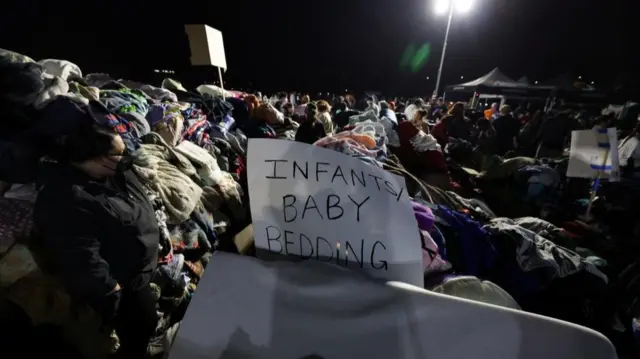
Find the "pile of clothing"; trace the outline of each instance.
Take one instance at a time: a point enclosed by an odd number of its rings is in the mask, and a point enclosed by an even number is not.
[[[33,183],[39,170],[39,159],[88,115],[118,132],[133,155],[133,169],[145,188],[160,229],[158,266],[151,281],[160,320],[150,354],[166,352],[212,255],[217,250],[254,254],[253,249],[237,248],[234,238],[251,224],[247,192],[246,163],[248,137],[294,140],[299,124],[256,96],[230,97],[206,84],[191,92],[175,80],[165,79],[160,87],[113,78],[105,74],[83,75],[78,65],[62,60],[35,61],[25,56],[0,49],[0,115],[4,127],[0,139],[0,188],[4,193],[0,205],[0,261],[0,299],[7,299],[21,307],[35,324],[53,324],[64,329],[66,340],[79,343],[76,348],[87,357],[96,357],[117,347],[117,336],[101,334],[94,316],[69,298],[60,282],[48,275],[27,239],[32,225],[31,215],[37,191]],[[633,329],[640,317],[639,292],[640,262],[631,253],[637,253],[640,228],[627,217],[607,215],[620,210],[609,203],[596,202],[593,209],[594,219],[587,224],[577,216],[584,208],[585,191],[571,191],[566,182],[566,161],[543,161],[525,157],[506,159],[495,156],[484,156],[453,137],[444,150],[426,128],[412,121],[403,121],[386,107],[369,106],[364,112],[346,110],[334,119],[339,131],[318,140],[313,145],[332,149],[405,178],[420,232],[425,288],[441,293],[563,319],[601,331],[615,344],[621,355],[633,356]],[[622,203],[629,191],[619,186],[605,187],[602,195]],[[638,201],[628,201],[625,209]]]
[[[36,62],[25,56],[0,49],[1,103],[0,117],[5,125],[0,141],[0,182],[4,196],[0,198],[0,206],[5,209],[0,217],[0,299],[9,301],[23,309],[31,323],[56,325],[64,328],[64,337],[74,342],[85,357],[98,357],[117,348],[118,340],[114,333],[102,337],[95,320],[80,320],[75,314],[79,309],[56,278],[48,273],[29,238],[33,224],[32,213],[37,194],[35,182],[44,158],[52,148],[87,117],[112,128],[120,135],[133,159],[133,170],[146,189],[148,199],[153,205],[160,232],[158,266],[151,278],[151,287],[156,298],[159,321],[157,336],[150,347],[150,355],[160,354],[167,349],[212,254],[218,247],[233,248],[233,236],[247,225],[249,220],[244,188],[239,183],[245,172],[247,137],[240,128],[257,133],[248,118],[233,119],[234,111],[248,113],[245,102],[232,104],[223,98],[212,96],[207,86],[200,92],[187,92],[177,81],[167,80],[162,88],[125,80],[116,80],[105,74],[83,75],[79,67],[69,61],[48,59]],[[93,343],[97,345],[82,345],[82,341]]]
[[[585,212],[588,192],[570,190],[566,176],[567,158],[537,159],[525,157],[505,158],[483,155],[464,140],[451,138],[444,152],[432,136],[413,123],[403,120],[396,126],[387,123],[373,111],[368,110],[351,117],[350,124],[337,134],[318,140],[315,145],[338,151],[405,177],[422,238],[425,287],[434,291],[558,318],[592,328],[606,335],[616,346],[621,356],[633,356],[640,352],[634,338],[640,313],[637,279],[640,275],[637,257],[628,253],[637,253],[640,232],[629,216],[637,206],[627,197],[636,193],[627,181],[605,184],[600,194],[615,203],[599,200],[593,206],[595,217],[586,222],[579,216]],[[571,185],[581,184],[588,190],[590,184],[572,180]]]

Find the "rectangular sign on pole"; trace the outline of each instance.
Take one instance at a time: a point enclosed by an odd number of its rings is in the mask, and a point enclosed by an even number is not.
[[[251,213],[254,227],[256,248],[263,253],[293,256],[307,260],[318,260],[365,272],[377,277],[404,282],[423,287],[423,278],[421,240],[417,224],[403,178],[339,152],[298,142],[268,139],[250,139],[248,147],[248,177]]]
[[[222,33],[218,30],[206,25],[199,24],[197,25],[185,25],[185,29],[189,39],[191,55],[191,65],[196,66],[215,66],[219,68],[227,69],[227,65],[223,40]]]
[[[619,181],[620,175],[617,132],[615,128],[599,129],[575,131],[572,132],[570,155],[567,173],[567,177],[588,178],[594,178],[598,177],[612,181]]]

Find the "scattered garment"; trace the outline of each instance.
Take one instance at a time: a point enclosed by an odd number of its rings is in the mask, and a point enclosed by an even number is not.
[[[499,236],[500,240],[513,240],[516,261],[522,270],[527,272],[534,271],[539,271],[539,278],[545,281],[549,281],[557,277],[566,277],[581,271],[585,271],[597,277],[606,283],[609,278],[593,263],[593,259],[586,259],[574,252],[557,245],[535,233],[516,224],[513,220],[505,218],[497,218],[490,221],[483,229],[495,236]]]
[[[66,60],[48,59],[38,61],[38,64],[42,65],[45,72],[51,75],[56,76],[66,81],[71,77],[82,78],[82,72],[79,67],[75,64]]]
[[[215,159],[211,155],[211,154],[204,149],[188,141],[184,141],[175,147],[176,152],[180,153],[190,160],[196,169],[199,176],[203,181],[206,186],[212,186],[222,182],[222,173]]]
[[[189,176],[196,176],[196,170],[186,158],[170,149],[157,134],[155,139],[162,144],[143,144],[136,154],[134,169],[144,184],[159,195],[165,205],[168,217],[168,224],[178,224],[186,221],[195,208],[202,194],[202,190]]]

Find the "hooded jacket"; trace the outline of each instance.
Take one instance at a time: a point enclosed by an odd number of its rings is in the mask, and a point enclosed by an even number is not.
[[[38,196],[34,211],[35,226],[44,247],[51,256],[52,268],[60,274],[70,293],[87,300],[89,304],[100,306],[103,299],[119,284],[122,288],[135,290],[147,284],[157,264],[159,232],[154,210],[145,193],[143,186],[132,171],[126,171],[102,182],[95,181],[79,170],[72,167],[55,165],[52,171],[45,172],[44,185]]]

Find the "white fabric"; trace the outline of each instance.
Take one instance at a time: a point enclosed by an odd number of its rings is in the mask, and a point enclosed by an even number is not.
[[[46,73],[42,73],[41,77],[45,86],[44,90],[39,93],[33,104],[36,109],[42,109],[50,103],[55,100],[56,96],[66,95],[69,90],[69,86],[67,82],[60,77],[49,74],[45,72]],[[71,99],[78,96],[70,96]]]
[[[367,122],[378,123],[382,125],[384,131],[377,131],[377,136],[386,136],[387,142],[390,146],[396,147],[400,147],[400,142],[399,137],[396,130],[395,131],[396,124],[388,118],[386,117],[379,118],[373,110],[369,110],[363,113],[349,117],[349,125],[355,125]]]
[[[419,152],[423,152],[433,150],[441,151],[441,147],[438,143],[436,139],[431,134],[427,134],[421,130],[420,130],[410,141],[414,148]]]
[[[630,138],[623,140],[619,147],[619,162],[620,166],[627,166],[629,158],[634,158],[634,167],[640,167],[640,140],[635,136],[630,137]]]
[[[409,104],[405,109],[404,113],[406,117],[407,120],[411,121],[415,115],[415,114],[418,110],[418,108],[416,105],[412,104]]]
[[[222,172],[214,157],[206,150],[189,141],[182,141],[179,145],[175,147],[175,150],[186,157],[195,165],[198,175],[207,185],[212,186],[218,184],[222,178]]]
[[[219,87],[212,85],[206,85],[204,84],[199,86],[195,89],[201,94],[209,94],[215,97],[233,97],[233,94]]]
[[[169,78],[165,78],[167,79],[164,79],[161,85],[162,88],[167,89],[171,91],[182,91],[187,92],[187,91],[180,82],[177,81]]]
[[[66,81],[72,75],[82,78],[82,72],[80,68],[75,64],[66,60],[49,59],[45,59],[37,62],[44,67],[45,72],[51,75],[59,77]]]
[[[369,358],[422,359],[428,358],[449,359],[471,358],[476,359],[617,359],[614,347],[604,336],[587,328],[527,313],[434,293],[401,283],[383,283],[351,272],[347,269],[315,261],[297,263],[283,262],[263,262],[254,258],[218,252],[213,257],[191,303],[177,335],[169,359],[265,358],[274,359],[288,358],[293,359],[308,358],[312,355],[326,359]]]
[[[196,171],[187,158],[173,150],[164,143],[162,145],[148,144],[143,144],[140,149],[136,152],[134,169],[142,183],[160,196],[165,206],[169,224],[179,224],[187,220],[198,204],[202,194],[202,189],[188,176],[195,175]],[[174,164],[180,163],[180,168]],[[163,142],[159,135],[155,134]]]
[[[327,135],[331,135],[333,132],[333,122],[332,122],[330,114],[326,112],[323,112],[318,114],[317,118],[323,125],[324,130]]]

